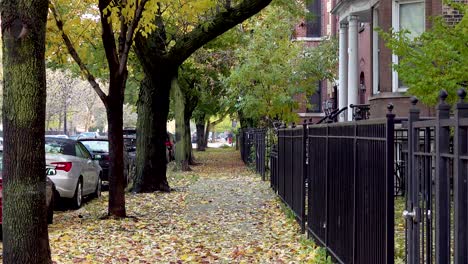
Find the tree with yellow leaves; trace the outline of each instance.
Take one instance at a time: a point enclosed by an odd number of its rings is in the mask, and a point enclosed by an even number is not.
[[[78,2],[78,5],[83,5],[82,14],[71,18],[79,21],[87,16],[93,19],[97,17],[101,25],[101,40],[109,71],[108,79],[109,87],[107,95],[103,90],[76,47],[81,47],[82,39],[72,40],[65,28],[63,17],[68,14],[58,13],[58,6],[63,10],[72,10],[72,3],[61,3],[51,2],[50,7],[57,29],[63,40],[67,51],[78,65],[82,75],[87,79],[104,104],[106,109],[108,124],[109,151],[110,155],[109,176],[109,195],[108,216],[121,217],[126,217],[125,202],[125,194],[124,190],[126,181],[124,177],[123,139],[123,107],[126,84],[128,77],[128,67],[129,53],[133,43],[134,35],[137,30],[151,30],[151,16],[144,15],[148,3],[155,1],[145,0],[122,0],[118,1],[104,0],[99,0],[96,7],[93,2],[87,1]],[[98,15],[92,13],[97,10]]]

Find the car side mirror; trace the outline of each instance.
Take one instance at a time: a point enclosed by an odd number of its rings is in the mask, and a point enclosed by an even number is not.
[[[46,173],[47,176],[52,176],[57,174],[56,169],[54,168],[47,168]]]

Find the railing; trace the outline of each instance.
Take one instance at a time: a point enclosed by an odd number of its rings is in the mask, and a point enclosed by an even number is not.
[[[407,263],[413,264],[420,263],[468,263],[468,190],[467,186],[468,166],[468,103],[464,102],[466,92],[462,89],[458,91],[459,100],[454,109],[454,117],[450,116],[451,107],[446,103],[447,93],[442,90],[439,97],[440,101],[436,109],[437,113],[435,120],[420,120],[419,111],[416,107],[417,99],[413,98],[408,123],[408,165],[407,169],[408,177],[406,204],[406,210],[402,213],[406,219],[407,235],[406,245]]]
[[[278,176],[279,178],[278,159],[278,148],[276,144],[273,144],[271,148],[270,155],[270,185],[272,189],[276,192],[278,192],[279,186],[279,182]]]
[[[394,148],[393,142],[394,134],[394,115],[389,113],[386,119],[380,119],[309,126],[308,130],[309,150],[308,178],[309,187],[308,191],[307,230],[310,235],[333,256],[338,263],[393,263],[394,255],[393,231],[394,225],[394,174],[393,170]]]
[[[239,139],[240,143],[240,147],[241,157],[245,164],[255,163],[255,168],[257,173],[261,175],[263,180],[265,180],[266,165],[266,129],[254,129],[251,128],[247,129],[241,129]]]
[[[306,166],[306,145],[307,125],[297,126],[297,128],[294,124],[289,128],[284,126],[278,130],[278,181],[277,188],[278,194],[283,201],[283,202],[287,204],[294,214],[296,219],[300,225],[303,233],[304,232],[306,219],[305,210],[305,181],[304,181]]]
[[[414,97],[408,119],[394,118],[390,106],[387,118],[338,123],[314,124],[287,127],[283,125],[278,131],[278,144],[272,146],[269,161],[271,187],[293,211],[300,226],[339,263],[395,263],[395,261],[412,264],[427,263],[468,263],[468,104],[464,101],[466,94],[464,90],[458,92],[459,100],[450,117],[451,107],[446,103],[447,93],[441,92],[436,118],[420,118]],[[395,239],[399,246],[395,252]]]
[[[254,138],[255,158],[256,172],[260,174],[263,180],[265,180],[266,164],[266,129],[258,129],[254,130]]]

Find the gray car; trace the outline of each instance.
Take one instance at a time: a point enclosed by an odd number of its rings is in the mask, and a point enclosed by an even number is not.
[[[55,167],[57,174],[49,176],[55,185],[60,198],[66,198],[71,199],[73,208],[79,208],[82,204],[83,196],[92,195],[99,197],[101,194],[102,178],[101,180],[102,169],[97,161],[89,152],[83,144],[74,140],[54,138],[46,138],[45,150],[46,152],[46,165]]]

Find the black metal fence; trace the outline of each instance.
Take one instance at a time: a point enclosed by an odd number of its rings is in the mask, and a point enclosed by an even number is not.
[[[309,126],[308,132],[309,148],[308,180],[309,184],[308,195],[308,221],[307,232],[326,249],[339,263],[393,263],[394,255],[393,244],[394,216],[394,170],[393,165],[394,153],[394,114],[388,114],[386,119],[377,119],[354,122],[338,123]]]
[[[409,139],[408,150],[408,177],[406,204],[406,209],[403,214],[406,219],[407,235],[406,245],[407,263],[468,263],[468,187],[467,183],[468,169],[468,103],[464,102],[466,93],[463,89],[458,91],[459,100],[453,109],[454,116],[450,116],[451,107],[445,102],[448,93],[441,91],[440,96],[440,101],[436,109],[436,118],[432,120],[421,120],[418,109],[416,108],[417,100],[413,99],[407,126]]]
[[[241,157],[245,164],[250,164],[254,163],[255,165],[256,172],[260,174],[265,181],[265,176],[267,164],[266,153],[266,129],[255,129],[249,128],[247,129],[241,129],[239,135]]]
[[[297,221],[300,225],[303,232],[304,232],[306,219],[305,210],[305,183],[304,179],[306,168],[306,149],[305,145],[306,141],[307,129],[306,125],[297,126],[293,125],[290,129],[284,126],[278,130],[278,150],[277,161],[272,162],[277,162],[278,166],[276,186],[274,189],[277,190],[278,194],[285,204],[286,203],[293,212]]]
[[[328,124],[305,124],[300,126],[282,127],[277,131],[277,144],[271,146],[269,162],[271,187],[293,211],[300,226],[339,263],[395,263],[395,258],[408,264],[431,263],[468,263],[468,103],[464,102],[465,90],[459,90],[459,101],[455,106],[451,117],[451,107],[446,103],[447,93],[441,92],[436,118],[421,118],[416,106],[417,100],[413,98],[408,118],[395,119],[390,106],[387,118]],[[395,256],[395,237],[404,248]],[[405,227],[395,231],[395,219]],[[394,206],[395,201],[404,206],[404,211]]]

